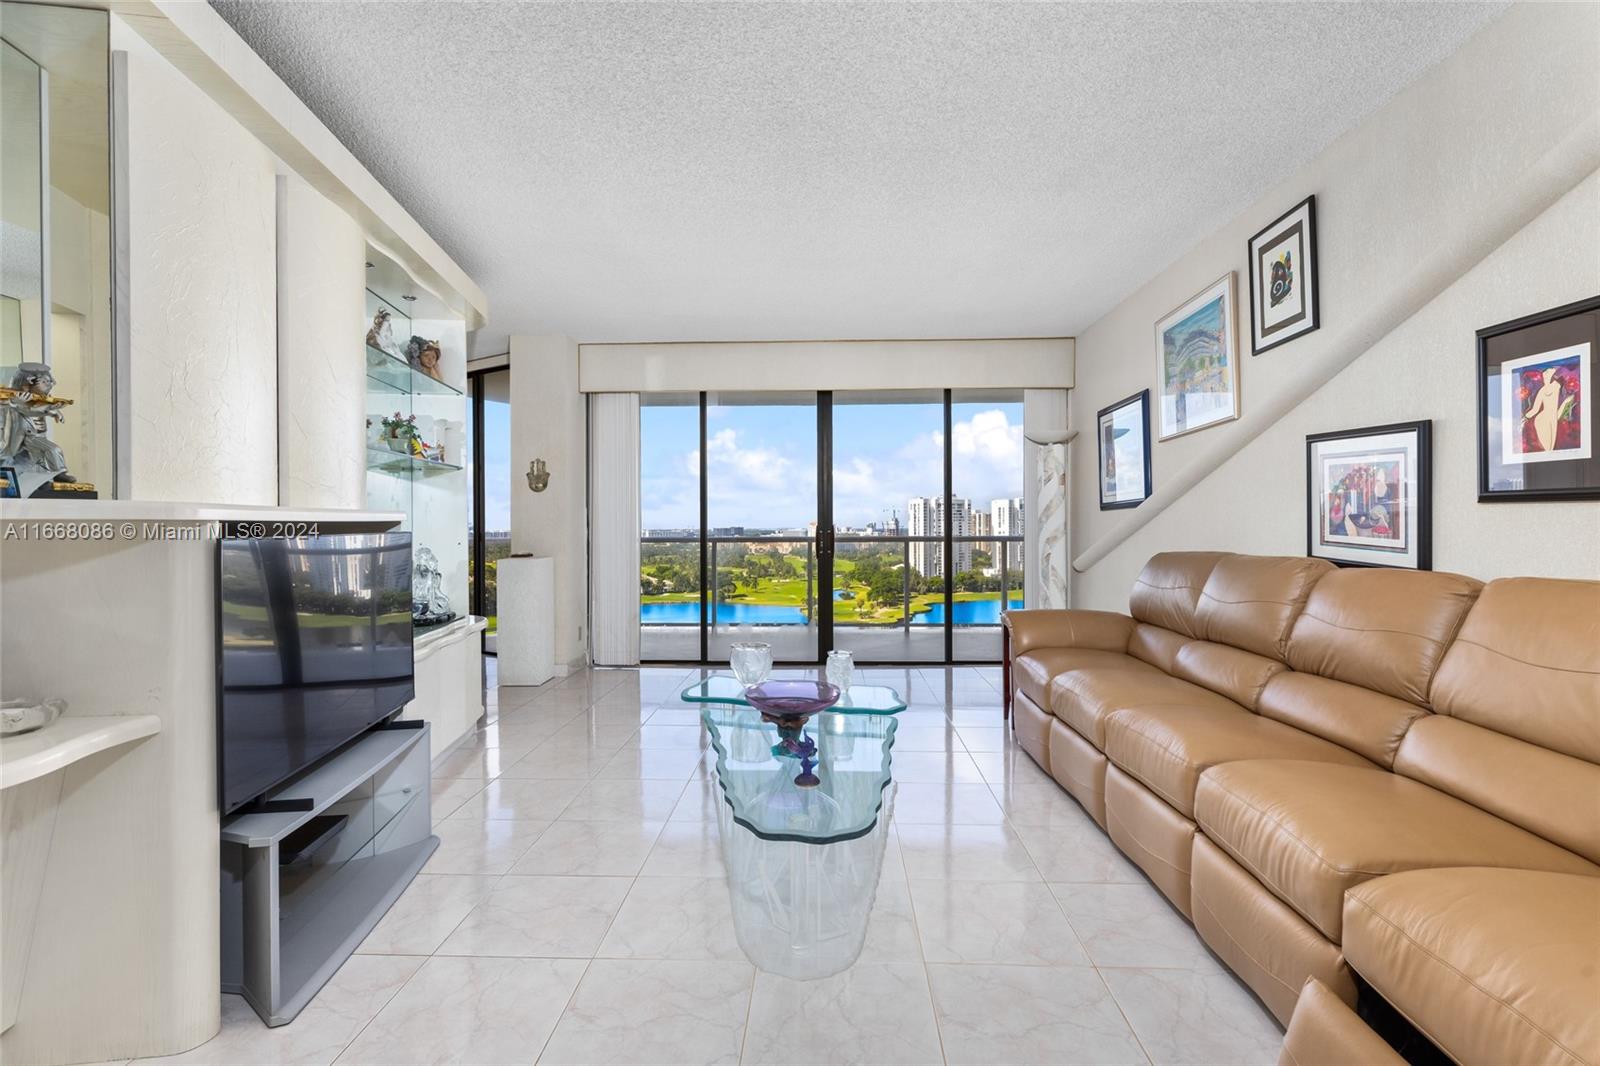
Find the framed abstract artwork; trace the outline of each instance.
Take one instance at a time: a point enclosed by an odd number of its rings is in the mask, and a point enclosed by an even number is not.
[[[1600,499],[1600,447],[1596,447],[1595,384],[1600,347],[1600,295],[1477,331],[1479,502]]]
[[[1319,328],[1315,217],[1315,196],[1308,197],[1249,239],[1248,248],[1252,351],[1255,356]]]
[[[1373,566],[1431,570],[1431,421],[1425,420],[1312,435],[1307,437],[1307,555],[1347,566]]]
[[[1235,274],[1231,271],[1156,323],[1155,331],[1158,366],[1159,438],[1165,440],[1239,417],[1239,380],[1235,309]]]
[[[1148,389],[1100,410],[1097,415],[1098,439],[1098,465],[1100,484],[1100,509],[1104,510],[1136,507],[1151,495],[1152,485],[1149,409],[1150,393]]]

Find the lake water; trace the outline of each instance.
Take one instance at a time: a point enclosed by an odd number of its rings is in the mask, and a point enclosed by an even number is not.
[[[798,607],[741,603],[722,603],[717,606],[717,620],[721,624],[772,625],[801,625],[805,623],[805,616]],[[641,603],[641,623],[646,624],[693,624],[699,622],[699,604],[695,602],[658,603]],[[954,603],[954,624],[959,625],[998,625],[1001,607],[999,599],[988,600],[958,601]],[[929,611],[915,615],[913,625],[942,625],[944,621],[944,603],[934,603]],[[1010,605],[1015,608],[1023,607],[1021,596],[1013,596]]]

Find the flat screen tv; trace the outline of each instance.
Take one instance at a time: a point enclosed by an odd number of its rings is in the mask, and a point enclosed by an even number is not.
[[[409,532],[389,532],[282,538],[222,538],[218,577],[218,765],[220,809],[224,815],[237,810],[400,710],[414,695],[411,595],[412,544]]]

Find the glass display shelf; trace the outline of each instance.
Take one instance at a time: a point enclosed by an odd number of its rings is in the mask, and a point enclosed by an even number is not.
[[[369,445],[367,449],[367,466],[369,470],[378,470],[395,475],[407,475],[419,473],[425,476],[462,471],[464,467],[456,464],[428,460],[415,456],[394,452],[386,448]]]
[[[895,689],[885,686],[855,684],[844,690],[839,701],[829,711],[835,713],[872,715],[891,715],[905,710],[907,706]],[[732,675],[714,674],[685,688],[679,696],[683,701],[693,703],[723,703],[746,707],[750,706],[744,697],[744,687]]]
[[[836,843],[864,836],[877,824],[891,779],[890,754],[897,722],[891,715],[821,712],[797,730],[780,727],[752,709],[724,703],[707,704],[701,714],[716,755],[716,780],[734,821],[763,840],[816,844]],[[803,767],[797,744],[808,753]]]
[[[369,387],[377,391],[401,395],[434,395],[459,397],[465,395],[462,391],[413,367],[403,359],[373,347],[369,343],[366,347],[367,374]]]

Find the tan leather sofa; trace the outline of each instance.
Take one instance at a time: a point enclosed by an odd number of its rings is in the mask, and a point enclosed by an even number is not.
[[[1315,559],[1192,552],[1151,558],[1132,590],[1129,612],[1016,611],[1006,614],[1010,712],[1018,743],[1072,795],[1193,924],[1206,942],[1285,1024],[1304,998],[1311,1016],[1297,1027],[1323,1038],[1332,1002],[1355,1004],[1355,972],[1453,1059],[1465,1063],[1600,1063],[1600,595],[1600,582],[1513,578],[1484,583],[1455,574],[1335,567]],[[1349,1061],[1367,1061],[1361,1043],[1348,1044]]]

